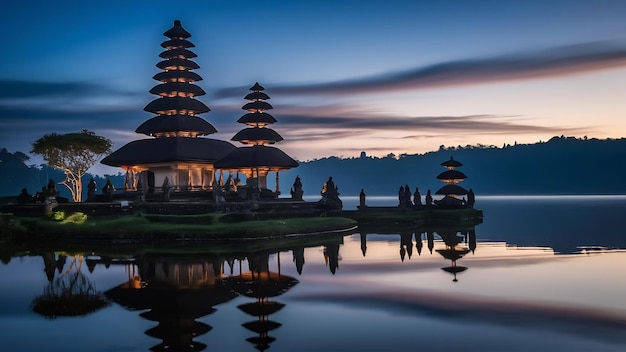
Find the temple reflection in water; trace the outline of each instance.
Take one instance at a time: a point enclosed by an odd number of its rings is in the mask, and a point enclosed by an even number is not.
[[[236,307],[244,314],[255,318],[241,325],[255,334],[245,339],[260,351],[267,349],[276,338],[270,336],[270,332],[280,327],[281,323],[270,320],[270,316],[286,306],[274,299],[298,284],[298,280],[281,272],[281,249],[226,255],[183,255],[151,254],[135,257],[131,262],[115,261],[127,267],[128,281],[105,292],[109,299],[131,310],[146,310],[139,315],[158,324],[144,333],[162,342],[152,347],[152,351],[202,351],[208,345],[194,340],[213,328],[197,319],[215,313],[215,307],[239,296],[248,297],[254,300]],[[334,235],[315,242],[315,246],[324,246],[324,258],[331,272],[336,271],[340,246],[343,242],[343,235]],[[298,273],[303,272],[305,245],[298,245],[290,248]],[[102,257],[88,261],[92,266],[98,263],[111,265],[110,259]],[[276,256],[277,266],[275,270],[270,269],[271,256]]]
[[[422,253],[425,239],[430,254],[433,254],[433,250],[446,259],[451,261],[450,266],[442,267],[441,269],[453,275],[453,282],[458,282],[457,274],[469,269],[467,267],[457,265],[457,261],[470,252],[474,253],[477,245],[475,225],[469,225],[467,226],[449,227],[445,226],[429,227],[423,227],[416,230],[409,230],[399,231],[399,253],[400,259],[403,263],[408,257],[409,261],[413,255],[413,240],[415,240],[415,249],[419,257]],[[364,258],[367,252],[367,232],[360,232],[361,252]],[[444,247],[435,250],[435,236],[439,237]]]
[[[277,298],[299,283],[297,279],[283,273],[284,254],[291,252],[286,264],[294,268],[298,275],[306,275],[305,252],[307,248],[318,248],[322,257],[313,262],[322,260],[329,275],[334,275],[339,271],[344,235],[335,235],[304,243],[263,250],[232,252],[226,255],[216,254],[186,254],[152,253],[116,258],[106,255],[86,257],[84,261],[90,273],[98,267],[124,266],[127,277],[125,282],[104,292],[107,299],[133,311],[140,311],[139,316],[156,324],[143,333],[161,341],[150,350],[202,351],[210,347],[196,339],[214,328],[198,319],[216,313],[218,306],[239,297],[248,297],[250,301],[237,306],[238,310],[250,319],[241,325],[251,333],[244,339],[255,348],[262,351],[268,349],[276,339],[272,332],[281,327],[282,323],[271,319],[275,313],[286,308]],[[474,225],[456,228],[448,227],[420,228],[388,234],[372,233],[393,240],[399,235],[399,260],[403,262],[422,255],[425,245],[430,255],[435,252],[450,261],[450,265],[440,268],[453,275],[453,281],[457,282],[457,275],[468,268],[456,264],[465,254],[476,251],[476,236]],[[42,254],[44,269],[50,283],[59,278],[77,263],[76,256],[68,265],[68,257],[62,253],[47,252]],[[360,232],[361,252],[367,258],[367,232]],[[80,265],[84,259],[80,255]]]

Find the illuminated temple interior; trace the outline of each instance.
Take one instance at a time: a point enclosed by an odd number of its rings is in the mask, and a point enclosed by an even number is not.
[[[193,71],[200,67],[192,59],[198,56],[189,49],[195,46],[188,40],[192,35],[182,27],[181,21],[176,20],[171,28],[163,34],[169,39],[160,44],[165,50],[159,55],[163,60],[155,65],[162,70],[152,77],[160,83],[152,88],[149,93],[159,96],[147,104],[143,110],[156,115],[140,125],[134,132],[151,137],[133,141],[121,147],[103,159],[102,164],[122,168],[126,174],[124,189],[128,191],[142,191],[148,193],[167,189],[182,191],[212,190],[214,183],[223,186],[224,178],[222,172],[239,172],[247,177],[248,184],[263,189],[267,188],[266,178],[269,172],[276,172],[275,196],[279,194],[278,171],[295,167],[299,164],[277,148],[265,146],[282,140],[280,134],[265,126],[277,121],[264,111],[273,107],[264,100],[270,99],[258,83],[251,88],[252,92],[244,98],[251,101],[242,108],[248,112],[237,121],[248,126],[231,139],[250,146],[238,148],[228,141],[207,138],[206,136],[217,132],[213,125],[198,115],[207,113],[211,110],[196,97],[207,94],[196,83],[203,78]],[[224,165],[221,172],[216,165],[218,161]]]

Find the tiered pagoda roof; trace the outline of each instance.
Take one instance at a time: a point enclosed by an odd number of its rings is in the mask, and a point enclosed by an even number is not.
[[[266,102],[270,97],[262,91],[266,90],[258,82],[249,89],[253,92],[246,95],[244,99],[252,101],[245,104],[242,109],[249,111],[241,117],[237,122],[247,125],[248,127],[243,129],[234,135],[231,140],[240,142],[249,146],[236,149],[215,163],[216,168],[236,170],[250,168],[263,168],[273,171],[284,170],[299,166],[298,162],[290,157],[280,149],[274,147],[266,146],[283,140],[282,136],[272,129],[267,126],[276,122],[275,118],[264,111],[273,109],[272,105]]]
[[[197,137],[209,135],[218,131],[210,123],[197,115],[211,111],[206,105],[194,97],[204,95],[206,91],[193,83],[203,79],[200,75],[192,71],[199,68],[198,64],[191,60],[198,55],[187,49],[195,46],[187,40],[192,35],[182,27],[180,20],[175,20],[172,28],[163,33],[169,39],[160,44],[166,50],[158,55],[164,59],[155,65],[164,71],[156,74],[153,78],[161,83],[151,89],[150,93],[160,96],[147,104],[144,110],[157,115],[146,121],[137,128],[135,132],[156,138],[133,141],[124,146],[102,160],[104,164],[114,166],[124,166],[150,163],[173,162],[181,161],[188,162],[213,162],[235,149],[233,145],[225,141]]]
[[[251,101],[241,108],[250,112],[241,117],[237,122],[247,125],[248,127],[238,132],[231,140],[238,141],[244,144],[259,145],[272,144],[284,140],[279,134],[266,126],[276,122],[275,117],[263,111],[273,109],[272,105],[264,101],[271,98],[267,94],[263,93],[264,88],[257,82],[249,89],[253,91],[243,98]]]
[[[437,179],[447,184],[439,189],[436,194],[449,196],[460,195],[464,195],[469,192],[457,184],[467,178],[465,174],[455,169],[456,168],[462,166],[462,163],[455,160],[451,157],[451,159],[440,164],[448,169],[437,176]]]

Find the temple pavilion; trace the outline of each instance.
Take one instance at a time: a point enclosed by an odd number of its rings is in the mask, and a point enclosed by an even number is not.
[[[463,196],[468,194],[467,190],[456,184],[466,179],[467,177],[464,173],[455,169],[463,164],[451,157],[450,159],[440,164],[448,170],[440,173],[436,178],[447,184],[435,192],[439,195],[444,195],[444,198],[439,203],[440,205],[447,206],[458,206],[465,205],[455,196],[459,195]]]
[[[144,191],[151,192],[157,187],[170,188],[176,190],[194,190],[209,189],[215,179],[215,162],[237,148],[229,142],[203,137],[217,131],[211,124],[197,115],[211,111],[208,107],[195,97],[204,95],[205,91],[194,83],[203,79],[193,71],[200,66],[190,59],[198,56],[190,50],[194,45],[187,39],[192,36],[182,26],[180,21],[176,20],[172,28],[163,33],[169,39],[160,44],[165,50],[159,55],[163,60],[155,65],[163,71],[158,73],[152,78],[161,82],[149,91],[158,97],[145,106],[144,110],[156,115],[139,126],[135,132],[151,137],[130,142],[117,150],[102,160],[102,164],[123,168],[126,173],[126,181],[124,186],[125,190],[137,190],[139,182],[143,185]]]
[[[273,109],[272,105],[265,101],[271,98],[264,92],[264,88],[257,82],[250,88],[251,92],[243,98],[250,101],[241,108],[247,111],[237,122],[248,126],[234,135],[231,140],[247,145],[236,149],[214,163],[216,168],[230,171],[243,173],[246,177],[247,186],[263,191],[268,189],[267,184],[267,177],[269,172],[276,172],[274,196],[280,195],[279,178],[279,171],[299,166],[298,162],[279,149],[268,145],[284,140],[277,132],[267,126],[276,122],[276,118],[264,111]]]

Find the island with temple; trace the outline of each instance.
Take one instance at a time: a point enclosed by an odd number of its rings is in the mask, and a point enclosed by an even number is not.
[[[482,222],[483,215],[482,211],[474,208],[475,202],[475,195],[473,189],[467,190],[457,183],[464,181],[467,177],[464,173],[458,170],[463,164],[451,157],[440,164],[447,169],[435,177],[446,184],[435,192],[435,197],[443,196],[439,199],[434,198],[430,189],[422,196],[418,186],[412,194],[408,183],[398,189],[398,206],[368,206],[366,192],[362,189],[359,196],[359,205],[356,211],[344,211],[342,215],[358,221],[359,226],[388,226],[392,224],[401,226],[441,224],[458,223],[471,223],[476,224]]]
[[[281,197],[279,172],[298,167],[299,163],[275,145],[283,140],[283,136],[269,126],[278,122],[268,111],[273,109],[264,87],[256,81],[250,88],[242,108],[245,112],[236,122],[245,126],[228,141],[206,137],[217,132],[216,127],[199,115],[210,113],[210,108],[198,98],[207,93],[197,84],[203,78],[194,71],[200,67],[193,59],[198,56],[191,50],[195,45],[189,40],[191,36],[177,19],[171,28],[164,32],[163,51],[156,66],[161,71],[152,76],[158,83],[149,91],[156,96],[143,110],[154,115],[137,126],[135,132],[144,137],[125,144],[105,157],[101,164],[121,168],[125,175],[123,185],[116,188],[109,179],[104,185],[97,185],[93,178],[87,185],[87,196],[85,202],[69,202],[58,195],[54,179],[33,197],[24,188],[15,201],[1,206],[3,232],[26,232],[32,236],[71,237],[97,237],[184,238],[221,237],[238,238],[291,235],[295,233],[348,230],[370,221],[389,226],[399,223],[411,225],[433,221],[451,221],[482,218],[482,212],[474,209],[474,193],[456,185],[467,177],[457,169],[462,164],[452,158],[441,164],[448,169],[436,177],[446,183],[435,195],[443,195],[443,199],[434,199],[429,189],[423,199],[418,188],[413,192],[408,185],[399,187],[399,206],[381,207],[368,207],[365,189],[361,191],[358,210],[344,210],[338,186],[332,176],[322,185],[318,200],[306,200],[300,176],[294,180],[287,197]],[[51,219],[52,225],[34,219]],[[269,221],[263,229],[258,221]],[[358,182],[358,180],[341,180],[341,182]],[[20,222],[16,218],[29,218]]]

